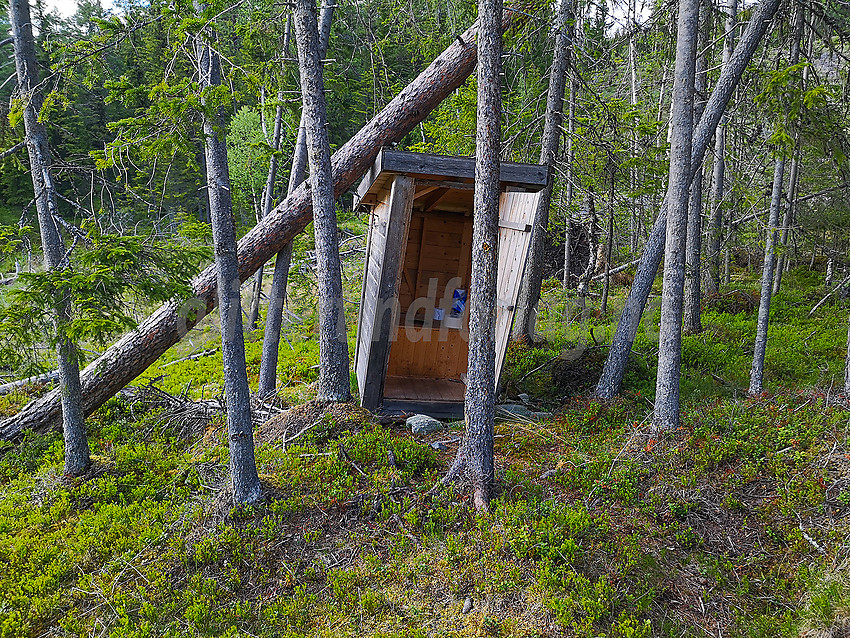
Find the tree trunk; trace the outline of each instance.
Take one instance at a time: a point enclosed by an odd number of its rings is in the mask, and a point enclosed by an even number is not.
[[[629,355],[637,332],[641,317],[663,254],[666,234],[666,199],[662,206],[643,252],[633,284],[615,333],[603,371],[595,391],[597,397],[610,400],[619,392]],[[708,101],[702,118],[694,133],[690,165],[698,167],[710,140],[742,74],[768,27],[779,5],[779,0],[763,0],[755,8],[746,31],[729,62],[724,68]]]
[[[800,141],[800,134],[798,130],[794,135],[794,147],[789,174],[788,198],[789,204],[786,208],[783,219],[777,265],[775,269],[772,294],[776,295],[780,290],[782,277],[786,266],[786,258],[790,227],[793,222],[798,191],[798,184],[801,158]],[[805,20],[804,9],[803,5],[798,5],[796,9],[795,22],[795,33],[791,56],[791,66],[799,63],[800,53]],[[801,90],[805,90],[809,67],[807,65],[802,72]]]
[[[293,12],[303,103],[303,117],[306,131],[314,222],[318,285],[319,331],[319,355],[320,363],[317,399],[328,402],[343,402],[350,399],[349,360],[343,300],[342,279],[330,147],[327,130],[327,114],[322,72],[315,0],[296,0]]]
[[[258,221],[262,220],[271,210],[273,206],[273,199],[274,185],[276,180],[278,160],[277,153],[280,149],[282,129],[283,109],[282,96],[279,92],[271,146],[275,151],[270,157],[266,183],[263,191],[260,217]],[[262,290],[264,266],[260,266],[255,275],[251,305],[248,320],[249,330],[255,330],[259,314],[260,299],[262,295]]]
[[[603,316],[607,315],[608,307],[607,309],[610,284],[611,261],[613,257],[614,229],[614,206],[615,184],[615,170],[612,162],[611,169],[608,203],[608,216],[606,238],[606,261],[604,266],[603,287],[603,292],[600,311]]]
[[[50,271],[69,271],[65,249],[56,221],[58,214],[55,201],[56,193],[50,170],[51,162],[46,129],[38,119],[43,103],[39,82],[34,41],[28,0],[10,0],[9,11],[19,92],[24,105],[23,118],[37,213],[46,269]],[[82,475],[90,466],[90,452],[86,435],[82,393],[78,363],[78,352],[74,343],[63,333],[71,317],[71,302],[66,293],[55,291],[53,325],[58,339],[57,360],[65,448],[64,453],[64,473],[74,476]]]
[[[763,392],[763,377],[773,278],[776,257],[774,249],[777,237],[777,229],[781,205],[785,158],[781,156],[776,159],[768,225],[766,234],[765,253],[761,286],[761,294],[759,306],[753,361],[750,378],[749,394],[754,396]]]
[[[566,177],[566,209],[565,232],[563,288],[569,288],[571,283],[572,235],[571,231],[572,223],[572,211],[574,198],[573,169],[575,154],[573,140],[575,129],[576,106],[578,79],[574,68],[570,68],[570,85],[566,148],[566,165],[565,169]]]
[[[630,0],[628,4],[629,19],[627,25],[629,32],[628,50],[630,77],[630,103],[633,109],[637,106],[637,80],[636,57],[634,42],[634,33],[637,27],[635,0]],[[638,250],[638,246],[640,223],[640,196],[634,197],[630,215],[630,234],[629,239],[630,255],[635,255]],[[633,165],[629,170],[629,183],[633,194],[637,189],[637,169]],[[633,128],[631,139],[631,149],[633,157],[638,157],[638,135],[637,130]]]
[[[674,81],[671,108],[671,134],[670,164],[667,195],[667,220],[657,378],[653,424],[656,429],[673,430],[679,426],[679,402],[683,299],[685,272],[685,252],[688,226],[689,190],[692,176],[691,153],[694,113],[694,89],[695,59],[699,26],[699,0],[680,0]]]
[[[400,140],[425,118],[442,100],[463,83],[475,67],[477,58],[476,39],[478,31],[477,23],[455,40],[446,50],[362,129],[333,155],[333,170],[335,197],[347,190],[370,167],[381,147]],[[153,363],[216,306],[216,269],[211,265],[195,278],[192,285],[194,297],[186,303],[169,302],[160,307],[134,330],[123,337],[81,372],[84,414],[90,414]],[[242,238],[238,247],[240,281],[244,281],[303,230],[312,217],[309,189],[302,185],[273,209],[269,215]],[[59,392],[55,390],[26,405],[18,414],[0,422],[0,439],[10,439],[19,436],[25,428],[40,431],[56,426],[60,415]],[[506,27],[524,15],[519,11],[504,11],[502,23]]]
[[[494,428],[496,383],[495,370],[495,329],[498,252],[501,94],[500,83],[502,41],[499,17],[502,12],[502,0],[479,0],[478,89],[472,263],[470,290],[469,343],[467,386],[464,406],[466,426],[464,441],[452,466],[443,480],[449,480],[459,474],[466,475],[472,486],[474,505],[477,511],[487,512],[494,480]]]
[[[701,318],[701,249],[703,186],[703,168],[701,164],[693,168],[693,179],[691,183],[688,210],[687,233],[685,261],[685,276],[683,329],[686,334],[696,334],[702,331]],[[707,84],[707,67],[706,44],[708,40],[711,20],[711,7],[710,0],[703,0],[700,9],[700,23],[695,76],[693,122],[697,126],[705,108]]]
[[[723,204],[725,189],[725,169],[726,117],[720,121],[716,131],[711,200],[712,211],[710,231],[710,243],[708,256],[709,270],[709,275],[706,279],[707,291],[711,294],[717,294],[719,290],[720,278],[721,238],[723,222]],[[725,40],[722,61],[722,70],[726,69],[730,63],[733,53],[737,15],[737,0],[726,0],[724,11],[726,15],[725,24]]]
[[[216,108],[214,117],[204,113],[203,128],[205,140],[207,175],[207,192],[211,214],[222,343],[223,367],[229,448],[229,463],[234,504],[252,503],[259,498],[261,490],[255,462],[249,387],[246,369],[241,307],[239,265],[231,196],[225,136],[226,122],[224,107],[220,105]],[[211,45],[202,41],[197,44],[202,102],[206,101],[205,94],[221,85],[221,65],[219,55]]]
[[[569,67],[572,42],[571,0],[559,0],[554,26],[556,34],[543,132],[541,142],[540,164],[545,164],[550,168],[549,179],[538,200],[533,226],[531,245],[517,302],[517,310],[514,320],[514,339],[532,340],[533,328],[542,282],[544,247],[549,223],[549,212],[554,179],[553,170],[560,139],[563,116],[563,105],[567,73]]]
[[[269,301],[265,323],[263,347],[258,385],[258,397],[265,398],[274,393],[277,380],[277,368],[283,313],[283,308],[285,303],[292,252],[292,242],[289,242],[276,256]],[[303,110],[294,148],[292,164],[288,183],[287,196],[291,195],[304,180],[307,163],[306,127]],[[328,49],[334,4],[327,4],[322,7],[319,29],[319,37],[320,57],[324,57]]]
[[[846,399],[850,400],[850,316],[848,319],[848,329],[847,348],[847,352],[845,366],[845,387],[844,391]]]
[[[595,271],[598,247],[597,222],[593,192],[588,189],[586,196],[586,211],[588,218],[588,237],[589,249],[587,266],[579,278],[576,294],[582,299],[582,304],[589,291],[589,286]]]

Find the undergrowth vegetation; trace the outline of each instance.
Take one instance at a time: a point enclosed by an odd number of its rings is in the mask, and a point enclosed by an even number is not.
[[[849,614],[850,416],[838,393],[847,316],[840,302],[825,303],[811,320],[807,313],[823,292],[791,276],[773,306],[766,368],[771,395],[744,398],[755,324],[752,284],[738,282],[741,293],[705,300],[704,333],[685,338],[683,427],[666,437],[655,437],[648,426],[654,385],[653,313],[649,314],[637,341],[623,397],[606,405],[587,398],[603,361],[612,319],[587,313],[585,320],[557,327],[568,302],[556,289],[547,294],[550,313],[540,319],[547,341],[539,346],[511,346],[504,383],[509,397],[523,392],[555,414],[545,421],[514,420],[496,424],[497,493],[488,516],[476,516],[460,490],[427,494],[453,457],[462,426],[416,438],[399,422],[378,420],[353,405],[327,410],[302,405],[257,427],[257,462],[266,497],[256,506],[232,511],[227,490],[227,445],[223,415],[215,414],[199,429],[186,428],[167,406],[139,401],[130,393],[112,399],[88,421],[94,467],[79,480],[62,476],[63,444],[61,434],[28,435],[0,458],[0,637],[92,635],[131,638],[162,636],[562,636],[622,638],[732,636],[752,638],[847,635]],[[168,364],[212,342],[215,330],[196,333],[191,348],[170,354],[145,376],[169,394],[208,398],[221,394],[220,353]],[[318,351],[307,323],[291,327],[281,348],[280,378],[284,402],[296,403],[311,397]],[[13,414],[29,395],[0,396],[0,414]],[[255,378],[260,343],[248,343],[249,375]]]

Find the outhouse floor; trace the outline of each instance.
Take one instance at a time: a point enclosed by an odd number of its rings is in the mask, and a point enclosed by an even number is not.
[[[384,399],[394,401],[457,403],[462,404],[464,400],[466,385],[458,380],[412,377],[388,376],[385,381],[384,390]]]

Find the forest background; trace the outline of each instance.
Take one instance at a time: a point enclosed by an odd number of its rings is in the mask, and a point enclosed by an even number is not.
[[[715,156],[706,160],[705,237],[713,240],[708,223],[720,219],[720,248],[705,248],[706,277],[727,286],[705,297],[709,334],[684,343],[690,400],[733,396],[691,427],[687,444],[647,470],[640,454],[660,453],[653,438],[630,453],[631,427],[643,421],[637,405],[652,395],[653,340],[640,338],[625,387],[626,401],[609,409],[594,403],[566,410],[551,428],[514,444],[524,457],[541,453],[561,488],[583,496],[566,507],[553,505],[510,464],[493,515],[507,527],[497,568],[502,576],[489,578],[487,552],[473,549],[485,530],[447,503],[420,520],[416,509],[374,506],[380,520],[403,536],[409,528],[430,537],[452,566],[474,556],[474,574],[450,592],[461,604],[505,590],[543,599],[541,614],[491,615],[497,604],[480,610],[474,631],[513,633],[513,621],[621,636],[677,631],[689,622],[662,614],[676,585],[663,580],[664,552],[641,551],[652,534],[670,535],[676,561],[685,556],[676,575],[686,582],[688,569],[730,588],[710,611],[712,628],[732,627],[792,632],[809,610],[786,602],[805,593],[834,603],[844,595],[824,573],[804,573],[805,562],[828,551],[832,566],[843,564],[839,528],[815,532],[811,524],[847,512],[847,477],[810,471],[820,445],[832,444],[829,460],[846,448],[846,412],[830,403],[842,375],[846,313],[843,303],[850,223],[846,194],[848,10],[843,3],[783,4],[728,109],[724,187],[716,193]],[[188,276],[208,260],[210,239],[200,93],[191,38],[203,25],[192,5],[173,3],[123,4],[113,15],[88,2],[66,20],[36,4],[33,11],[45,103],[39,114],[48,131],[59,206],[77,279],[76,322],[70,329],[89,357],[152,310],[152,280],[172,285],[157,295],[187,295]],[[610,336],[622,296],[612,292],[610,310],[596,306],[602,294],[590,277],[639,257],[665,192],[677,5],[613,7],[604,3],[577,7],[568,104],[555,170],[543,310],[537,322],[548,343],[512,349],[508,374],[514,390],[531,388],[546,407],[560,407],[575,388],[552,397],[545,389],[551,362],[578,338],[586,348],[600,334]],[[244,2],[214,7],[225,80],[212,103],[227,113],[228,158],[237,227],[244,234],[260,217],[270,158],[279,158],[282,169],[271,190],[277,200],[284,191],[302,104],[287,6]],[[331,145],[341,146],[475,19],[471,3],[366,3],[337,6],[324,68]],[[390,588],[373,599],[359,593],[375,562],[328,566],[317,557],[340,539],[320,545],[313,520],[299,540],[316,552],[314,563],[296,563],[279,620],[262,603],[242,609],[244,574],[216,584],[223,589],[169,599],[180,616],[174,627],[215,634],[242,619],[306,632],[305,598],[332,588],[329,615],[363,615],[393,628],[406,623]],[[780,253],[790,278],[773,314],[788,346],[768,353],[767,384],[777,391],[804,387],[809,394],[752,404],[753,417],[771,424],[778,405],[793,412],[775,439],[758,440],[734,397],[744,383],[753,341],[743,315],[755,311],[754,285],[763,259],[776,155],[796,160],[799,181],[783,206],[793,212]],[[340,479],[320,500],[323,506],[358,499],[357,474],[393,502],[396,479],[434,478],[434,456],[357,425],[344,435],[329,424],[299,454],[321,456],[338,443],[354,451],[312,468],[264,449],[260,472],[283,471],[277,488],[321,490],[323,472]],[[553,7],[538,6],[505,43],[502,159],[537,162],[551,65]],[[31,180],[21,147],[22,117],[12,78],[4,84],[0,188],[5,290],[23,290],[41,271]],[[54,504],[70,497],[79,513],[90,503],[161,503],[165,474],[183,471],[188,491],[201,490],[227,454],[219,442],[187,462],[168,455],[137,492],[116,474],[151,454],[125,448],[94,487],[51,485],[43,521],[61,520],[68,534],[82,533]],[[183,575],[208,588],[205,572],[228,564],[246,536],[287,529],[306,510],[283,499],[245,523],[213,510],[196,516],[204,531],[169,557],[192,564]],[[282,345],[285,401],[311,398],[303,383],[315,380],[312,232],[297,239],[291,276],[298,343]],[[476,82],[470,79],[399,143],[400,148],[463,156],[475,152]],[[53,367],[37,288],[5,308],[3,361],[10,378]],[[598,510],[610,502],[631,508],[663,480],[663,463],[689,451],[699,469],[680,479],[688,494],[665,492],[642,513],[646,524],[621,553],[610,545],[617,536]],[[11,636],[61,621],[69,633],[92,622],[52,599],[71,576],[61,569],[38,587],[48,595],[39,604],[22,603],[27,579],[22,578],[8,619]],[[142,420],[132,436],[119,399],[94,420],[99,455],[131,441],[174,451],[170,432]],[[172,396],[205,399],[220,392],[210,366],[176,361],[202,352],[195,345],[167,357],[147,378],[185,366],[164,383]],[[721,506],[726,513],[760,512],[753,547],[732,547],[744,564],[709,561],[720,539],[707,520]],[[27,484],[7,491],[11,499],[35,489],[24,474],[55,462],[56,442],[47,436],[4,456],[4,475]],[[703,51],[709,92],[722,66],[727,6],[705,10]],[[337,203],[343,242],[363,236],[363,220],[347,193]],[[764,512],[751,503],[752,481],[761,471],[772,486],[792,476]],[[691,481],[713,480],[732,468],[721,505],[700,500]],[[559,449],[567,432],[581,439],[599,419],[610,427],[591,449]],[[136,603],[109,616],[110,627],[163,619]],[[563,322],[578,299],[561,286],[579,288],[591,333]],[[170,594],[150,579],[134,600],[161,600]],[[389,543],[374,555],[393,549],[401,563],[415,559],[410,545]],[[574,249],[565,279],[563,229],[569,224]],[[399,477],[384,456],[387,445],[406,461]],[[279,105],[283,114],[280,150],[275,148],[272,123]],[[831,290],[832,295],[813,324],[804,314]],[[699,442],[722,436],[729,445],[709,454]],[[123,576],[101,562],[101,578],[121,586]],[[593,552],[606,555],[611,573],[601,577]],[[627,585],[629,569],[642,569],[637,592]],[[351,260],[347,291],[358,284],[358,262]],[[763,605],[751,593],[762,585],[773,599]],[[792,558],[793,574],[780,574],[782,555]],[[116,554],[117,538],[105,541],[104,556]],[[563,458],[587,471],[564,473]],[[735,19],[745,23],[753,7],[743,6]],[[145,574],[162,573],[162,564],[146,563]],[[7,408],[13,413],[24,399],[16,394]],[[736,414],[731,432],[717,424]],[[510,539],[533,534],[527,548]],[[749,533],[749,517],[732,518]],[[711,587],[701,583],[694,607]],[[841,613],[819,617],[828,627]],[[224,619],[211,612],[224,600]],[[750,577],[779,584],[752,585]],[[510,501],[526,489],[529,499]],[[58,567],[60,554],[44,561]],[[533,579],[513,574],[531,569]]]

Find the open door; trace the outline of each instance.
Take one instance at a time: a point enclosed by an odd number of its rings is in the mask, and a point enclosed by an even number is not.
[[[373,411],[379,406],[382,396],[391,342],[397,329],[398,299],[398,289],[414,197],[414,179],[404,175],[395,175],[387,199],[377,204],[370,219],[367,254],[364,270],[355,358],[358,383],[362,406]]]
[[[533,220],[540,193],[516,192],[501,193],[500,201],[499,238],[499,253],[497,287],[497,304],[495,336],[496,359],[495,374],[497,386],[501,374],[512,326],[512,322],[531,239]]]

